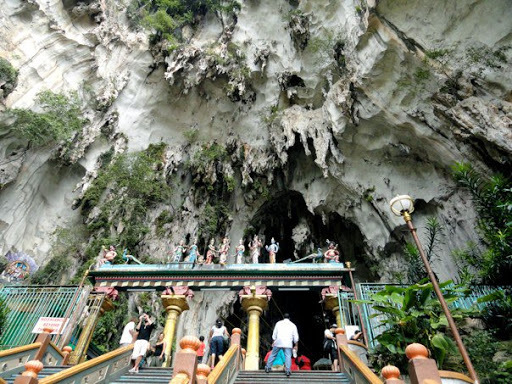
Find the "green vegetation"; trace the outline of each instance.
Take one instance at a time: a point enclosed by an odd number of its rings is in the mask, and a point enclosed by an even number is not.
[[[240,4],[234,0],[227,1],[217,0],[133,0],[127,10],[127,15],[133,25],[141,25],[152,30],[151,42],[155,43],[163,39],[169,43],[168,49],[173,50],[183,41],[181,34],[182,29],[185,25],[189,25],[193,26],[199,22],[203,16],[210,12],[223,12],[231,14],[240,8]]]
[[[170,223],[174,220],[174,216],[170,211],[166,210],[163,210],[155,220],[156,229],[157,233],[159,236],[163,236],[165,234],[164,225]]]
[[[5,326],[6,326],[8,313],[9,313],[9,309],[5,302],[5,299],[2,297],[0,297],[0,335],[2,334]]]
[[[429,69],[425,67],[420,67],[415,71],[414,76],[417,82],[423,82],[429,79],[431,74]]]
[[[361,302],[370,303],[382,318],[381,324],[387,329],[376,338],[379,344],[371,355],[374,366],[379,369],[388,364],[398,366],[402,372],[407,371],[407,360],[405,356],[405,349],[408,344],[415,342],[423,344],[429,349],[440,368],[446,367],[445,362],[448,355],[456,354],[456,347],[449,335],[448,324],[437,297],[433,293],[432,283],[420,283],[405,287],[388,286],[383,290],[372,296],[371,300]],[[440,284],[445,298],[449,304],[455,301],[465,292],[459,287],[453,287],[451,280]],[[462,319],[464,312],[460,309],[453,309],[452,314],[455,319]]]
[[[412,284],[424,278],[427,274],[415,243],[408,242],[404,249],[404,255],[407,263],[407,283]],[[427,218],[426,229],[426,237],[427,235],[426,245],[424,248],[425,254],[429,262],[433,261],[436,257],[436,253],[440,244],[442,244],[441,239],[443,236],[443,228],[435,217]]]
[[[76,132],[82,129],[86,122],[82,114],[81,103],[76,92],[67,95],[59,93],[54,93],[50,91],[44,91],[38,95],[37,103],[42,111],[36,112],[26,109],[12,109],[8,112],[17,118],[14,125],[15,133],[18,137],[28,140],[32,146],[41,146],[68,139]]]
[[[364,200],[368,202],[372,202],[374,199],[373,194],[375,191],[375,186],[368,188],[364,191],[363,196]]]
[[[196,141],[198,137],[199,131],[197,128],[191,128],[183,133],[184,136],[190,144]]]
[[[3,92],[3,96],[4,98],[13,91],[16,85],[18,76],[18,71],[5,59],[0,57],[0,88]]]
[[[150,229],[144,224],[148,209],[169,198],[171,194],[171,189],[167,184],[165,177],[162,171],[162,162],[166,147],[164,143],[150,145],[145,151],[120,156],[102,170],[84,195],[80,203],[82,215],[87,218],[87,228],[92,238],[87,247],[84,258],[86,262],[76,276],[80,276],[89,266],[97,256],[102,246],[117,245],[120,251],[125,248],[133,251]],[[99,209],[96,214],[90,215],[95,206]],[[122,224],[123,228],[120,232],[114,227]]]
[[[494,175],[487,178],[480,174],[469,163],[458,163],[453,167],[454,177],[458,184],[468,190],[471,194],[477,211],[479,215],[478,228],[483,242],[486,247],[486,251],[478,252],[471,246],[467,250],[458,252],[458,261],[466,271],[474,271],[473,281],[497,285],[505,285],[509,283],[512,270],[512,182],[501,175]]]
[[[97,345],[100,350],[104,353],[109,352],[119,347],[119,341],[125,324],[129,320],[128,311],[128,302],[127,295],[121,294],[114,303],[114,310],[106,312],[100,317],[92,338],[92,342]]]
[[[473,64],[482,65],[495,69],[500,69],[503,65],[507,63],[507,57],[506,52],[512,48],[512,46],[503,46],[494,50],[486,46],[482,47],[471,47],[467,50],[466,55],[469,61],[473,63]]]
[[[39,268],[30,278],[31,284],[44,285],[57,285],[66,283],[65,279],[69,276],[69,271],[73,264],[73,258],[81,260],[81,248],[83,243],[86,242],[86,234],[83,228],[75,227],[72,229],[58,228],[54,233],[54,239],[52,243],[52,257],[43,268]]]
[[[435,49],[433,50],[429,50],[425,51],[425,55],[430,59],[434,60],[438,60],[444,57],[450,53],[450,50],[448,49]]]

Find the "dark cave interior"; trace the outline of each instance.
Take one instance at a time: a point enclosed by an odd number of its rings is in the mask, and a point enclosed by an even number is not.
[[[324,329],[330,324],[336,321],[330,311],[325,311],[321,302],[320,290],[315,290],[295,291],[273,290],[273,294],[267,309],[260,318],[260,360],[262,361],[266,354],[271,348],[273,328],[277,322],[283,319],[283,313],[290,313],[290,319],[297,327],[299,335],[299,352],[311,359],[312,364],[324,356],[322,349]],[[242,308],[238,299],[234,305],[232,315],[225,319],[225,324],[230,331],[233,327],[238,327],[242,329],[242,345],[245,349],[247,345],[247,315]]]

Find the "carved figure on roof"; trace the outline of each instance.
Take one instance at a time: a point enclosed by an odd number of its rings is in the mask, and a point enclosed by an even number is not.
[[[187,257],[187,261],[190,263],[195,263],[197,259],[198,255],[197,239],[194,239],[191,246],[189,248],[189,253]]]
[[[215,247],[215,240],[213,237],[210,241],[210,245],[209,243],[208,248],[206,255],[206,259],[205,264],[213,264],[213,261],[214,257],[217,257],[217,250]]]
[[[110,246],[108,252],[107,250],[103,245],[102,249],[103,253],[103,257],[99,259],[98,266],[107,265],[113,264],[114,261],[117,256],[117,254],[115,246],[111,245]]]
[[[113,301],[117,300],[119,293],[114,287],[95,287],[94,290],[94,292],[103,293],[105,294],[107,298],[111,299]]]
[[[173,258],[172,262],[174,263],[178,263],[181,262],[183,255],[186,250],[186,248],[184,240],[180,240],[179,244],[175,247],[173,254]]]
[[[249,247],[251,255],[252,263],[254,264],[258,264],[259,262],[260,250],[263,246],[263,244],[257,235],[255,235],[253,239],[249,244]]]
[[[327,295],[337,295],[340,290],[344,292],[351,292],[351,289],[346,286],[342,285],[341,287],[336,285],[332,285],[334,286],[329,286],[325,288],[323,288],[321,292],[322,300],[324,300]]]
[[[226,265],[227,260],[228,252],[230,248],[230,240],[226,237],[224,237],[222,245],[220,246],[219,253],[219,264],[224,265]]]
[[[239,240],[239,245],[235,248],[236,252],[236,264],[243,264],[244,262],[244,253],[245,251],[244,240],[242,239]]]
[[[273,264],[276,263],[276,257],[277,253],[279,250],[279,242],[278,244],[272,236],[271,240],[271,244],[267,246],[266,245],[266,249],[269,253],[269,263]]]
[[[337,244],[336,244],[332,241],[328,242],[329,243],[328,250],[324,253],[325,261],[331,263],[339,263],[339,252],[337,249]]]

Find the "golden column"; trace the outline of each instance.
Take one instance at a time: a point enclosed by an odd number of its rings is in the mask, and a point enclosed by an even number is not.
[[[336,321],[339,328],[344,328],[344,323],[343,325],[342,320],[339,303],[340,304],[338,297],[340,293],[338,286],[330,286],[323,289],[322,292],[322,296],[324,304],[325,309],[332,311],[336,318]]]
[[[245,370],[259,370],[259,356],[260,334],[259,326],[260,324],[260,315],[267,309],[269,301],[271,297],[271,291],[264,287],[253,287],[244,287],[239,294],[241,300],[242,306],[249,316],[248,323],[247,350],[245,364]]]
[[[166,343],[165,354],[165,361],[163,365],[165,367],[171,367],[171,353],[177,324],[180,314],[184,311],[190,309],[186,299],[191,295],[180,294],[176,294],[169,290],[166,290],[161,296],[163,304],[167,313],[164,331],[164,339]]]
[[[93,293],[91,293],[88,300],[93,302],[90,306],[89,315],[83,328],[76,345],[75,350],[71,352],[67,364],[74,365],[85,361],[87,354],[86,354],[95,329],[100,317],[106,312],[111,311],[114,307],[113,303],[106,295],[102,301],[103,294],[98,295]]]

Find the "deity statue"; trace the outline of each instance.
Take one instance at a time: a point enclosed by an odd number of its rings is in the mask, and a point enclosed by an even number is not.
[[[249,247],[253,264],[258,264],[259,260],[260,252],[261,247],[263,247],[263,244],[257,235],[255,235],[253,239],[249,244]]]
[[[197,244],[197,239],[194,239],[191,246],[189,248],[189,253],[187,259],[188,262],[193,264],[194,263],[195,263],[198,257],[198,248],[196,242]]]
[[[179,244],[175,247],[173,254],[173,258],[172,262],[175,263],[179,263],[181,260],[185,251],[186,251],[186,248],[184,240],[180,240]]]
[[[217,257],[217,251],[215,247],[215,239],[212,238],[210,241],[210,245],[209,243],[208,248],[206,255],[206,259],[205,264],[213,264],[213,258],[216,257]]]
[[[236,252],[236,264],[243,264],[244,262],[244,253],[245,251],[244,240],[242,239],[239,240],[239,245],[235,248]]]
[[[328,249],[324,254],[324,255],[326,262],[333,263],[339,263],[339,252],[337,249],[337,244],[336,244],[332,241],[329,242],[327,239],[328,243],[329,243]]]
[[[220,256],[219,260],[219,264],[224,265],[226,265],[227,260],[228,252],[230,248],[230,242],[228,238],[226,237],[224,237],[223,242],[219,249],[219,256]]]
[[[271,240],[271,244],[270,245],[265,247],[266,249],[269,253],[269,263],[273,264],[276,263],[276,257],[277,253],[279,250],[279,243],[276,243],[275,239],[272,236]]]
[[[116,259],[117,254],[115,246],[111,245],[108,251],[107,251],[105,247],[102,247],[103,252],[103,256],[99,261],[99,266],[101,266],[105,264],[108,265],[113,264],[115,257]]]

